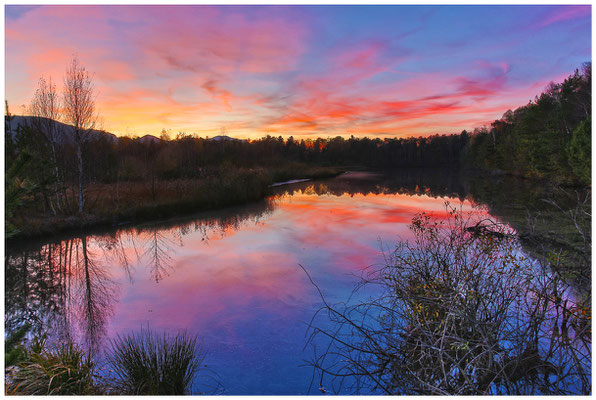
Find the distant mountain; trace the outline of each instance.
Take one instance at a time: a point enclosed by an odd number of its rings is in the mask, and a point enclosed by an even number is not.
[[[158,143],[162,142],[162,139],[159,138],[151,135],[146,135],[137,139],[138,140],[142,143]]]
[[[57,121],[56,120],[58,136],[57,140],[58,143],[69,144],[74,144],[74,127],[70,125]],[[27,126],[32,125],[35,117],[27,116],[12,116],[10,128],[13,138],[15,137],[18,126]],[[89,132],[93,139],[106,138],[114,143],[118,143],[118,137],[111,133],[99,130],[93,130]]]
[[[231,141],[238,142],[245,141],[247,140],[233,138],[225,135],[220,135],[216,136],[205,140],[222,142],[225,141]]]
[[[57,121],[58,142],[66,144],[74,144],[74,127],[70,125]],[[11,131],[14,138],[19,125],[24,126],[31,125],[35,117],[29,116],[13,116],[11,122]],[[116,135],[102,130],[91,130],[91,136],[96,139],[104,137],[111,141],[114,143],[118,143],[119,139]],[[238,139],[223,135],[219,135],[205,140],[217,142],[245,142],[245,139]],[[145,144],[152,143],[161,143],[162,139],[152,135],[146,135],[135,139]]]

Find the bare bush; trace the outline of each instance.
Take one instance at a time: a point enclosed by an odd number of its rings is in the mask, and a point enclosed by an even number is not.
[[[335,324],[333,331],[320,329],[311,323],[312,337],[326,337],[329,345],[322,354],[315,354],[312,364],[323,383],[325,375],[332,375],[335,390],[350,382],[353,391],[392,394],[448,395],[511,394],[587,394],[591,392],[591,328],[589,303],[578,301],[572,292],[547,265],[527,258],[522,251],[513,232],[505,226],[489,220],[475,221],[465,218],[462,212],[449,208],[450,219],[438,222],[423,213],[416,216],[410,226],[415,238],[412,243],[404,242],[389,256],[385,267],[369,273],[363,285],[380,285],[383,293],[379,297],[353,305],[325,305],[322,309]]]
[[[54,192],[56,200],[56,205],[54,206],[50,200],[49,205],[55,216],[57,207],[60,211],[63,207],[63,200],[61,194],[61,179],[58,167],[59,138],[57,121],[60,117],[60,101],[55,84],[52,83],[51,78],[47,81],[43,77],[38,80],[38,88],[36,89],[34,97],[30,105],[30,112],[34,117],[32,121],[34,130],[35,128],[43,137],[49,145],[51,153],[51,161],[54,171]]]

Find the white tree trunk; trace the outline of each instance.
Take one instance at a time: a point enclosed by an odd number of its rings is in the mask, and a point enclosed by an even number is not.
[[[78,161],[79,183],[79,213],[83,213],[84,204],[83,181],[83,163],[82,150],[80,141],[78,142],[77,143],[77,157]]]

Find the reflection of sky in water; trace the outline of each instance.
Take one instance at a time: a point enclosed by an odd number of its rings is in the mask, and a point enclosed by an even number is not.
[[[121,287],[121,296],[114,306],[114,315],[108,322],[107,335],[111,337],[147,326],[158,331],[185,329],[200,336],[209,355],[206,362],[210,370],[218,374],[226,394],[306,394],[313,369],[304,365],[312,356],[312,348],[304,348],[307,324],[322,303],[299,264],[306,268],[330,302],[346,301],[364,267],[383,262],[382,248],[391,249],[400,238],[409,238],[408,225],[416,212],[426,211],[440,217],[444,212],[444,199],[423,196],[391,195],[317,195],[307,190],[279,198],[273,212],[257,221],[244,221],[237,230],[215,226],[202,230],[192,230],[181,236],[177,228],[133,235],[135,244],[144,248],[134,250],[131,238],[124,239],[122,245],[131,262],[132,284],[121,268],[113,264],[111,274]],[[161,280],[156,282],[153,263],[155,254],[163,256]],[[470,204],[464,204],[464,210],[471,210]],[[140,263],[135,257],[142,252]]]
[[[148,326],[156,332],[185,330],[199,336],[208,355],[205,362],[209,370],[200,374],[195,391],[211,391],[214,385],[208,377],[214,375],[224,388],[216,393],[237,394],[306,394],[313,374],[313,369],[305,364],[314,357],[314,349],[307,341],[307,325],[322,303],[317,291],[299,265],[304,266],[331,304],[348,300],[360,275],[366,272],[366,267],[384,265],[384,251],[389,254],[400,240],[412,238],[409,226],[414,215],[423,211],[439,219],[446,217],[444,200],[483,219],[488,214],[485,208],[473,209],[469,201],[459,202],[468,195],[465,184],[444,176],[431,177],[415,175],[381,178],[369,173],[350,173],[330,180],[300,183],[276,188],[274,198],[245,206],[114,231],[102,235],[73,237],[60,241],[11,247],[6,259],[5,327],[9,332],[27,321],[47,327],[55,340],[73,338],[86,346],[106,346],[108,339]],[[351,305],[364,300],[379,288],[371,286],[352,297]],[[331,327],[326,315],[320,314],[314,326],[329,331]],[[320,336],[314,340],[319,354],[326,340]],[[310,393],[318,394],[319,381],[313,383]],[[333,391],[328,380],[322,384]],[[490,204],[486,199],[478,203]]]
[[[409,224],[416,213],[424,211],[438,217],[445,217],[444,197],[434,198],[415,191],[411,195],[383,186],[373,179],[358,181],[357,173],[331,180],[280,187],[275,198],[243,207],[201,214],[197,219],[184,219],[114,231],[109,234],[74,238],[24,250],[11,249],[7,264],[7,304],[5,322],[11,329],[26,320],[42,321],[55,339],[71,337],[90,346],[107,346],[107,339],[148,327],[158,332],[184,330],[199,336],[208,355],[205,361],[210,376],[216,376],[226,394],[306,394],[313,374],[312,367],[306,365],[313,356],[313,346],[307,344],[307,325],[323,303],[300,265],[304,266],[330,303],[347,301],[366,266],[383,264],[383,250],[391,251],[399,240],[410,238]],[[202,375],[195,391],[208,390],[214,385]],[[468,211],[472,210],[470,203],[451,198],[451,203]],[[355,301],[371,295],[374,287],[356,294]],[[330,327],[322,315],[315,323],[320,328]],[[314,382],[311,393],[317,394],[318,382]],[[483,216],[486,210],[475,210]]]

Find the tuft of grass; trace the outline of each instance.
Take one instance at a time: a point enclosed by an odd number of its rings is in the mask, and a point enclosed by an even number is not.
[[[141,330],[140,333],[133,333],[124,337],[119,336],[110,343],[112,347],[108,359],[114,371],[116,384],[120,393],[132,395],[177,395],[190,394],[192,390],[192,382],[197,373],[204,358],[196,337],[189,337],[184,331],[172,336],[165,334],[160,336],[148,330]]]
[[[27,350],[24,361],[19,362],[6,388],[7,394],[24,395],[89,395],[101,393],[94,383],[95,373],[95,366],[88,355],[74,343],[64,343],[52,349],[46,349],[46,337],[34,338],[31,345]]]

